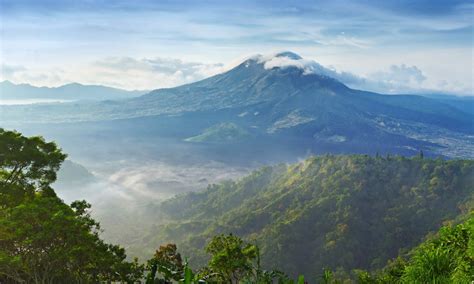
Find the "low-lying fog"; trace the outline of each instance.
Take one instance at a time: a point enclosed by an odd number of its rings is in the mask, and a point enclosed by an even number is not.
[[[43,104],[60,103],[73,102],[73,100],[52,99],[4,99],[0,98],[0,105],[12,105],[10,106],[19,105],[26,105],[39,104]]]
[[[221,147],[219,151],[215,151],[210,147],[196,143],[183,142],[183,139],[164,137],[152,131],[133,132],[133,126],[126,128],[122,124],[110,126],[97,123],[70,123],[72,124],[24,125],[3,126],[7,129],[15,129],[27,136],[42,135],[48,141],[55,141],[69,157],[58,174],[58,180],[53,186],[60,197],[67,203],[77,200],[85,200],[92,204],[92,216],[101,223],[104,237],[107,241],[118,243],[126,247],[130,240],[136,239],[142,233],[148,231],[151,225],[164,222],[163,217],[156,214],[160,201],[185,192],[205,190],[209,184],[215,183],[244,176],[254,169],[260,167],[265,163],[252,161],[241,154],[238,150],[231,147]]]
[[[93,164],[81,163],[89,172],[88,177],[65,175],[61,170],[57,182],[53,185],[57,193],[65,202],[70,203],[75,200],[87,200],[92,206],[92,215],[101,223],[104,237],[110,241],[126,244],[129,240],[146,231],[150,219],[156,224],[163,222],[159,216],[152,216],[153,208],[157,207],[161,201],[176,195],[191,191],[197,191],[204,190],[210,184],[240,177],[248,173],[250,169],[245,167],[233,166],[214,161],[207,161],[200,164],[174,164],[156,160],[139,161],[122,159],[114,161],[97,161]],[[64,167],[70,167],[69,161]],[[79,179],[79,183],[74,178]]]
[[[67,202],[79,199],[85,199],[94,205],[114,199],[120,199],[126,202],[157,202],[185,192],[205,189],[208,184],[236,178],[244,175],[249,172],[249,168],[227,165],[220,162],[210,161],[197,165],[171,164],[157,160],[144,162],[127,160],[97,162],[95,165],[81,164],[93,174],[94,180],[89,180],[84,184],[76,184],[67,180],[60,175],[55,186],[59,195]]]

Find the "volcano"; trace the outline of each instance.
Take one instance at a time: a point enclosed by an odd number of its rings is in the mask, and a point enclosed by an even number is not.
[[[334,72],[311,60],[305,59],[293,52],[283,52],[271,55],[258,55],[250,57],[228,71],[197,82],[173,88],[159,89],[135,98],[117,101],[107,101],[82,104],[62,104],[58,106],[37,106],[28,108],[28,115],[15,116],[4,109],[4,117],[20,121],[30,118],[35,121],[106,121],[117,120],[126,121],[135,128],[143,127],[149,135],[169,136],[188,142],[226,146],[240,144],[240,150],[245,151],[247,146],[253,148],[259,145],[264,148],[280,146],[286,149],[299,149],[303,153],[338,152],[374,153],[381,152],[412,154],[422,151],[429,155],[440,155],[448,157],[472,157],[474,152],[474,114],[440,100],[417,95],[385,95],[350,88],[333,77]]]

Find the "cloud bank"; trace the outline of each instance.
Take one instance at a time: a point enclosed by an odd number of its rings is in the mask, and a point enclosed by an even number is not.
[[[427,78],[421,69],[416,66],[411,66],[404,64],[389,66],[388,70],[383,70],[370,73],[365,76],[356,75],[350,72],[336,70],[333,66],[325,67],[313,60],[305,59],[291,52],[282,52],[269,55],[256,55],[249,58],[263,64],[265,69],[295,67],[301,69],[304,75],[313,74],[319,74],[331,77],[336,79],[352,88],[388,94],[413,93],[422,93],[439,92],[454,93],[472,95],[472,87],[460,85],[456,87],[444,81],[439,82],[434,86],[429,84],[425,84]]]
[[[108,57],[90,63],[85,65],[73,66],[67,70],[59,68],[44,69],[40,68],[28,68],[24,66],[10,65],[3,64],[0,71],[0,80],[8,80],[17,83],[27,83],[38,86],[59,86],[69,83],[78,82],[84,84],[104,85],[119,88],[131,90],[138,89],[146,89],[150,90],[159,88],[172,87],[200,80],[223,71],[223,64],[217,63],[209,63],[189,62],[178,59],[156,57],[138,59],[130,57]]]

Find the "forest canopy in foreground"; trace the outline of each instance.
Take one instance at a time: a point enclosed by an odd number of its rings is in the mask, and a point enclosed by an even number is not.
[[[148,262],[128,261],[123,248],[105,242],[99,237],[100,225],[89,214],[90,205],[83,200],[67,205],[58,197],[50,185],[56,180],[56,173],[66,156],[55,144],[38,137],[25,137],[18,133],[0,129],[0,283],[95,283],[107,281],[161,283],[176,281],[191,283],[200,280],[210,282],[292,283],[291,276],[300,284],[306,279],[296,274],[304,273],[307,281],[323,281],[331,283],[354,280],[360,283],[462,282],[473,278],[473,240],[472,203],[474,162],[465,160],[426,160],[421,156],[409,159],[401,157],[335,156],[315,157],[294,165],[264,168],[239,181],[212,186],[207,191],[177,197],[160,205],[158,214],[173,219],[171,223],[157,228],[142,240],[162,241],[149,251],[159,248]],[[420,241],[430,232],[438,229],[443,222],[460,222],[465,219],[464,223],[454,226],[448,224],[438,234],[419,245]],[[360,268],[373,270],[384,266],[387,260],[400,256],[383,269],[373,272],[354,270]],[[178,251],[189,258],[191,266],[200,268],[193,271]]]
[[[266,267],[277,267],[293,276],[303,273],[307,275],[317,275],[325,268],[342,271],[349,271],[353,269],[378,269],[384,266],[388,260],[408,251],[421,242],[428,233],[438,230],[442,225],[470,212],[473,208],[474,180],[474,162],[469,160],[426,159],[421,155],[411,158],[397,156],[389,157],[372,157],[364,155],[336,156],[329,155],[310,158],[300,163],[263,168],[236,182],[231,181],[217,185],[213,185],[203,192],[185,194],[166,201],[156,208],[156,215],[170,222],[158,226],[143,238],[130,243],[130,251],[143,246],[148,251],[161,243],[172,242],[177,244],[193,265],[199,266],[207,263],[208,257],[202,249],[215,234],[232,233],[260,246],[262,257],[262,264]]]

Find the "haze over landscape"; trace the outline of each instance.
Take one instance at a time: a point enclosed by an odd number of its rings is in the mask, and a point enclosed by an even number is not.
[[[468,1],[272,1],[133,1],[0,1],[0,128],[0,179],[0,225],[27,224],[14,211],[47,197],[52,187],[60,199],[51,200],[84,218],[96,218],[103,230],[92,235],[125,248],[128,257],[120,260],[128,272],[96,272],[65,265],[56,275],[45,268],[58,256],[48,254],[38,273],[54,283],[93,283],[105,281],[178,281],[187,277],[185,266],[163,261],[156,250],[165,250],[165,244],[176,244],[179,252],[188,259],[196,281],[247,283],[283,283],[304,274],[308,283],[319,283],[321,277],[360,283],[410,283],[436,278],[441,284],[474,279],[474,257],[463,251],[445,258],[458,261],[437,274],[426,274],[412,255],[427,253],[449,230],[466,230],[464,241],[473,244],[474,165],[473,4]],[[14,251],[20,241],[0,236],[0,283],[41,283],[26,270],[29,259]],[[229,272],[213,262],[220,251],[218,235],[242,238],[253,250],[243,266]],[[15,134],[53,140],[68,158],[51,155],[39,160],[53,149],[33,139],[17,149]],[[7,194],[24,187],[32,190],[34,198],[12,197]],[[76,200],[85,200],[93,206],[87,211],[66,205]],[[272,272],[270,281],[260,279],[261,267]],[[98,270],[117,266],[97,262]],[[17,166],[29,159],[38,159],[29,166]],[[137,256],[140,263],[127,263]],[[449,226],[436,235],[443,224]],[[53,239],[61,235],[51,230]],[[45,167],[37,173],[27,173]],[[70,256],[73,262],[81,258]]]

